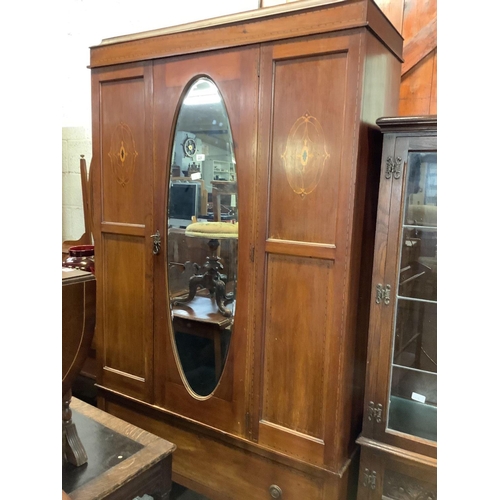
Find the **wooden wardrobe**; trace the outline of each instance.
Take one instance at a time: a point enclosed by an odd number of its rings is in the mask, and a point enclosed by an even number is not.
[[[355,493],[358,470],[359,446],[354,442],[361,431],[373,248],[382,140],[375,119],[397,113],[401,67],[402,38],[372,0],[306,1],[170,28],[109,39],[91,49],[94,221],[97,304],[96,341],[100,408],[177,444],[173,460],[173,480],[213,499],[346,499]],[[186,92],[198,78],[208,79],[218,87],[230,123],[237,174],[238,224],[237,305],[229,347],[219,382],[209,395],[197,396],[186,382],[173,336],[166,253],[169,243],[167,210],[176,125]]]

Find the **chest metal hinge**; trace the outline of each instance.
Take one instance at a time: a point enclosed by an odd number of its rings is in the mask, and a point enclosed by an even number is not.
[[[376,487],[376,471],[371,471],[365,467],[364,472],[363,479],[363,483],[362,483],[364,487],[369,487],[374,490]]]
[[[367,417],[369,421],[375,420],[375,422],[380,423],[382,422],[382,416],[383,408],[382,404],[376,404],[372,401],[370,401],[368,405],[367,412]]]
[[[381,284],[377,284],[376,289],[376,297],[375,302],[379,305],[382,301],[385,305],[389,305],[390,301],[390,297],[391,287],[390,285],[386,285],[385,287]]]
[[[390,179],[392,175],[395,179],[399,179],[401,176],[401,165],[402,161],[401,157],[394,158],[390,156],[386,158],[386,165],[385,178]]]

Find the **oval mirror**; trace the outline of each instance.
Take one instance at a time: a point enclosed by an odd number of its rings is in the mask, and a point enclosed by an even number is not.
[[[184,97],[178,116],[173,141],[170,170],[167,217],[168,225],[168,252],[167,259],[169,298],[176,355],[185,382],[195,395],[208,396],[214,391],[221,377],[229,349],[236,304],[238,221],[236,164],[228,115],[220,92],[212,80],[202,76],[192,83]]]

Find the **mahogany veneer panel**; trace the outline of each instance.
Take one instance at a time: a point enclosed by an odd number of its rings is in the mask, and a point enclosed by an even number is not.
[[[142,392],[147,379],[149,380],[152,367],[151,358],[151,346],[145,333],[151,329],[148,298],[148,286],[144,278],[145,272],[144,265],[145,259],[143,238],[107,234],[103,239],[103,262],[105,270],[103,278],[107,281],[103,299],[103,307],[106,313],[103,319],[103,328],[105,333],[102,346],[103,382],[115,388],[119,388],[122,382],[138,397],[143,397]]]
[[[103,221],[117,223],[137,224],[144,225],[145,176],[149,167],[149,159],[146,154],[145,147],[147,129],[145,125],[147,120],[145,101],[147,97],[143,75],[139,77],[106,81],[101,84],[101,124],[106,133],[102,135],[102,186],[107,195],[103,199]],[[126,107],[121,103],[127,103]]]
[[[339,183],[339,171],[342,152],[342,130],[344,119],[347,55],[346,50],[313,56],[278,60],[274,61],[272,133],[272,162],[270,182],[269,226],[268,233],[269,238],[308,242],[334,244]],[[331,49],[332,40],[323,41],[326,49]]]
[[[144,289],[144,281],[141,288],[137,286],[140,281],[140,277],[144,275],[144,267],[140,265],[144,260],[144,251],[142,238],[106,235],[104,245],[104,256],[106,272],[104,278],[107,284],[104,300],[107,314],[104,319],[104,327],[106,331],[104,347],[105,368],[121,371],[140,378],[145,378],[144,358],[145,354],[144,338],[140,333],[144,328],[145,317],[143,313]],[[128,311],[130,315],[119,314],[122,311]],[[134,349],[127,349],[123,347],[133,345]]]
[[[262,420],[313,437],[322,439],[324,435],[325,411],[323,398],[325,391],[325,374],[328,364],[326,346],[327,338],[333,334],[330,310],[331,304],[330,284],[333,277],[333,263],[324,260],[271,255],[268,261],[265,330],[265,345]]]

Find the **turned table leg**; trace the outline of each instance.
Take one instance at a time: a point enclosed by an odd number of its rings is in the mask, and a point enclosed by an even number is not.
[[[72,421],[72,412],[70,408],[70,404],[72,395],[70,390],[63,396],[62,403],[62,446],[63,462],[66,461],[78,467],[88,462],[88,458],[77,432],[76,426]]]

